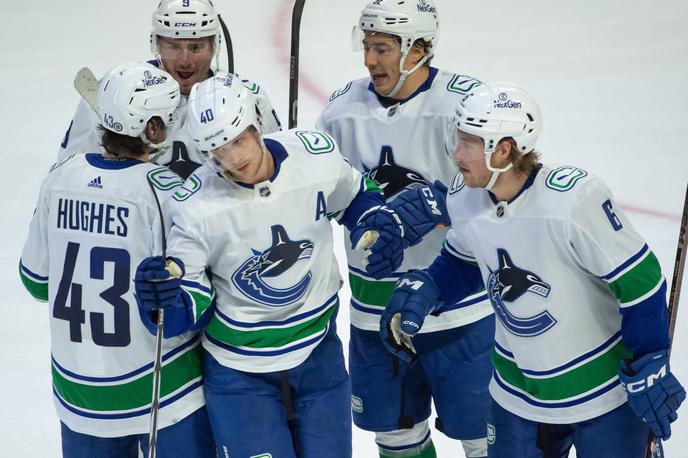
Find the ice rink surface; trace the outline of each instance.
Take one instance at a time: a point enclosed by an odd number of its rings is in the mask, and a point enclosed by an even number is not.
[[[511,80],[522,84],[541,104],[545,126],[538,145],[546,165],[573,164],[604,178],[640,233],[644,235],[662,264],[667,280],[671,279],[682,204],[688,178],[688,154],[685,145],[688,128],[688,34],[684,26],[688,18],[688,3],[684,0],[645,1],[637,0],[541,0],[464,2],[457,0],[437,0],[442,32],[433,65],[487,80]],[[150,16],[158,0],[82,1],[2,0],[1,50],[4,64],[0,77],[0,157],[5,175],[1,181],[3,226],[0,255],[0,457],[59,457],[59,426],[51,401],[48,317],[46,305],[34,302],[21,285],[16,268],[41,181],[52,162],[79,99],[71,84],[76,70],[89,65],[98,77],[118,62],[149,59]],[[361,54],[351,52],[350,32],[365,2],[361,0],[307,0],[302,22],[299,127],[312,127],[330,92],[366,74]],[[216,6],[228,23],[235,49],[236,71],[258,82],[268,91],[285,125],[287,116],[289,34],[292,0],[258,0],[251,2],[216,0]],[[688,294],[686,290],[679,313],[672,363],[675,374],[688,386]],[[684,406],[665,449],[670,458],[688,457],[688,406]],[[372,434],[354,430],[354,457],[376,457]],[[433,435],[440,457],[463,456],[459,444],[434,431]],[[339,317],[342,340],[348,341],[347,307],[343,307]],[[349,297],[344,289],[342,297],[344,304]]]

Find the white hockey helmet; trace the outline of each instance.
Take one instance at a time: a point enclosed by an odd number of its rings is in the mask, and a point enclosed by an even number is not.
[[[475,135],[484,139],[484,152],[487,156],[493,153],[500,140],[509,137],[513,138],[520,152],[524,154],[531,152],[535,147],[536,140],[542,129],[542,118],[538,104],[527,92],[513,82],[494,82],[477,86],[464,97],[457,107],[455,118],[455,128],[469,134]]]
[[[157,37],[166,37],[176,39],[190,39],[206,37],[214,37],[213,52],[216,59],[219,53],[221,38],[221,31],[218,17],[211,0],[161,0],[152,18],[152,28],[150,40],[152,54],[158,57]]]
[[[524,155],[534,150],[537,138],[542,128],[542,119],[539,107],[533,98],[515,83],[507,82],[494,82],[477,86],[468,93],[458,105],[455,116],[448,129],[447,149],[450,153],[454,151],[458,143],[458,131],[474,135],[483,139],[486,168],[493,173],[484,188],[490,191],[497,181],[499,174],[510,169],[514,165],[510,163],[500,169],[491,165],[491,157],[500,141],[505,138],[512,138],[516,143],[518,150]]]
[[[362,10],[358,23],[354,28],[353,37],[355,49],[360,46],[365,31],[380,32],[398,36],[401,40],[400,79],[396,86],[385,96],[392,97],[397,93],[407,76],[422,66],[434,53],[439,37],[439,22],[437,10],[432,0],[373,0]],[[429,45],[427,52],[423,59],[409,71],[403,71],[403,64],[412,46],[419,39],[424,39]]]
[[[260,134],[261,126],[257,110],[257,101],[252,92],[234,75],[224,72],[220,72],[213,77],[194,85],[189,95],[188,108],[186,119],[187,128],[190,136],[203,155],[209,165],[218,171],[225,172],[213,156],[211,151],[233,141],[247,129],[253,126]]]
[[[150,144],[144,132],[147,122],[155,116],[159,116],[168,128],[176,122],[175,110],[180,100],[180,93],[179,84],[167,73],[148,63],[137,62],[121,64],[113,68],[99,81],[97,98],[100,118],[100,123],[104,128],[116,133],[134,137],[141,137],[145,143]],[[156,148],[161,145],[151,145]]]

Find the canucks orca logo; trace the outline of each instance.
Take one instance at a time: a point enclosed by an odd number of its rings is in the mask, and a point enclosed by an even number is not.
[[[314,244],[308,240],[291,241],[283,226],[274,224],[271,228],[272,241],[271,246],[262,252],[252,249],[253,255],[238,268],[232,276],[232,282],[243,294],[260,303],[271,306],[278,307],[289,305],[300,299],[306,291],[313,276],[309,270],[295,285],[285,288],[279,288],[268,284],[265,279],[278,277],[284,273],[302,259],[310,258]]]
[[[554,326],[557,322],[547,310],[530,317],[520,318],[510,313],[506,304],[508,302],[514,302],[524,294],[529,292],[547,298],[551,288],[549,284],[545,282],[537,275],[514,265],[507,251],[500,248],[497,252],[499,263],[498,270],[490,272],[487,287],[488,294],[497,316],[505,327],[513,334],[525,337],[532,337],[543,333]]]
[[[366,175],[370,178],[378,182],[386,198],[390,198],[410,185],[424,186],[430,183],[421,174],[411,169],[405,168],[395,163],[392,147],[388,145],[384,145],[381,151],[379,161],[377,166],[369,170],[366,167]]]

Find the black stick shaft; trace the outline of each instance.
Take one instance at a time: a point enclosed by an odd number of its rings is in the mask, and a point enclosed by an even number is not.
[[[288,125],[289,129],[295,128],[297,124],[298,104],[299,49],[300,27],[301,19],[304,7],[305,0],[296,0],[294,6],[292,14],[291,31],[290,69],[289,82],[289,102]]]
[[[234,73],[234,66],[233,47],[230,34],[225,22],[222,18],[220,14],[218,14],[218,17],[223,34],[225,39],[225,43],[227,54],[227,71],[230,73]]]
[[[688,187],[687,185],[683,209],[676,254],[668,307],[669,319],[669,336],[672,342],[675,329],[683,275],[685,267],[686,255],[686,249],[688,225]]]
[[[688,226],[688,187],[687,185],[680,227],[673,273],[668,305],[669,325],[669,337],[670,341],[669,356],[672,348],[673,339],[676,323],[683,275],[685,266],[686,254],[686,245]],[[646,458],[663,458],[660,442],[662,442],[650,433],[648,439],[648,444],[646,450]]]
[[[157,435],[158,429],[157,425],[159,409],[162,360],[162,347],[164,324],[164,309],[158,309],[158,317],[156,325],[155,359],[153,369],[153,382],[151,400],[151,410],[149,434],[149,441],[148,458],[156,458]],[[166,251],[167,247],[164,218],[162,208],[153,184],[149,178],[148,183],[154,196],[159,214],[161,228],[162,256],[166,260]]]

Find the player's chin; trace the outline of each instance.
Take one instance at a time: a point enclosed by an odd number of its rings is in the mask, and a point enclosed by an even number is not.
[[[376,92],[383,95],[389,92],[391,89],[390,85],[388,84],[389,80],[387,77],[377,77],[372,79],[373,86]]]
[[[175,72],[174,74],[175,80],[179,83],[181,95],[189,95],[190,91],[194,84],[203,80],[199,75],[194,73],[182,72]]]
[[[461,168],[460,172],[461,172],[464,182],[468,187],[476,187],[481,186],[479,182],[473,174],[469,171],[467,169]]]

